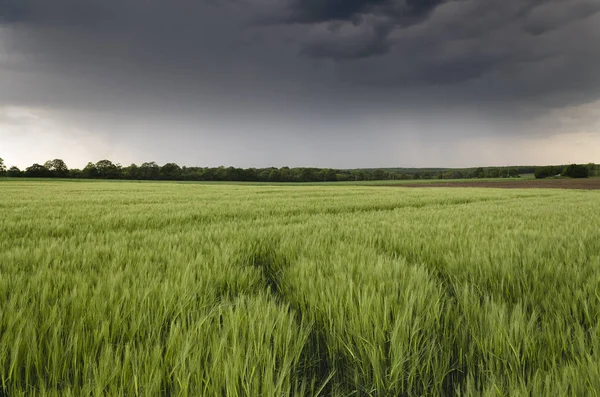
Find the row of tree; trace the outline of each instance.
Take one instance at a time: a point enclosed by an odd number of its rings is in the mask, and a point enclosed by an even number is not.
[[[273,182],[316,182],[339,181],[427,179],[501,178],[511,178],[518,177],[523,173],[536,173],[536,177],[546,177],[563,173],[569,166],[556,166],[536,168],[532,167],[499,167],[459,169],[408,169],[404,168],[388,169],[359,169],[349,170],[325,168],[310,168],[306,167],[294,168],[285,167],[279,168],[263,168],[207,167],[183,167],[173,163],[167,163],[161,166],[154,162],[147,162],[137,165],[122,166],[107,160],[101,160],[95,163],[88,163],[84,169],[70,169],[62,159],[49,160],[43,164],[36,163],[22,171],[16,167],[6,168],[0,158],[0,176],[43,178],[121,179],[138,180],[222,181]],[[600,166],[593,164],[581,167],[588,169],[588,175],[600,175]]]
[[[107,160],[102,160],[95,163],[88,163],[84,169],[69,169],[61,159],[55,159],[42,164],[36,163],[22,171],[16,167],[12,167],[4,173],[10,177],[107,179],[148,180],[214,181],[279,182],[308,182],[362,180],[411,178],[387,172],[379,173],[372,173],[360,171],[347,171],[331,169],[309,168],[250,168],[246,169],[231,167],[182,167],[174,163],[168,163],[161,166],[154,162],[146,162],[140,165],[133,164],[125,167]]]
[[[519,177],[519,172],[517,168],[510,168],[439,169],[363,169],[347,170],[324,168],[310,168],[306,167],[294,168],[285,167],[279,168],[268,168],[200,167],[182,167],[174,163],[168,163],[161,166],[154,162],[146,162],[140,165],[132,164],[128,166],[122,166],[107,160],[101,160],[95,163],[88,163],[84,169],[69,169],[64,161],[60,159],[54,159],[41,164],[36,163],[22,171],[15,166],[7,170],[1,167],[0,173],[12,177],[55,178],[157,180],[220,181],[277,182],[300,182],[386,180],[427,179],[497,178],[502,177]]]
[[[540,179],[557,176],[569,177],[574,178],[587,178],[591,175],[596,175],[597,166],[594,164],[583,165],[579,164],[571,164],[565,167],[557,166],[550,166],[540,167],[536,168],[534,174],[535,178]]]

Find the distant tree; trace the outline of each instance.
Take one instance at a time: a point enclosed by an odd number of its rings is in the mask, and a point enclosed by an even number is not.
[[[573,164],[571,164],[564,168],[564,169],[561,176],[565,176],[573,178],[588,178],[589,176],[589,170],[587,166],[583,165]]]
[[[520,177],[519,171],[516,167],[512,167],[508,169],[507,174],[509,178],[516,178]]]
[[[114,164],[109,160],[99,160],[95,165],[98,173],[98,178],[113,179],[118,179],[121,175],[121,168],[119,164]]]
[[[44,166],[37,163],[34,163],[33,165],[25,169],[25,176],[28,177],[50,177],[51,175],[50,171]]]
[[[281,180],[281,172],[279,169],[275,168],[269,171],[267,170],[263,171],[267,174],[268,174],[267,180],[271,182],[280,182]]]
[[[256,177],[259,182],[267,182],[271,181],[274,182],[278,182],[279,176],[276,172],[275,169],[261,169],[256,171]],[[273,180],[270,179],[272,172],[273,174]]]
[[[259,170],[258,170],[254,168],[250,168],[246,169],[241,169],[241,180],[244,181],[251,182],[255,182],[259,180],[258,173],[259,175]]]
[[[2,158],[0,158],[0,176],[4,176],[6,172],[6,167]]]
[[[587,165],[588,171],[588,175],[591,176],[600,176],[600,174],[598,174],[599,166],[593,163],[588,163]]]
[[[428,171],[424,171],[422,174],[421,180],[422,179],[431,179],[432,177],[430,172]]]
[[[299,180],[303,182],[313,182],[318,181],[320,180],[318,175],[315,169],[313,168],[301,168],[299,172]]]
[[[549,167],[539,167],[535,169],[534,173],[534,177],[537,179],[543,179],[548,177],[551,176],[551,172],[549,171]]]
[[[318,180],[323,182],[330,181],[335,181],[337,180],[336,171],[332,169],[324,168],[325,169],[320,169],[320,170],[317,174]]]
[[[496,168],[492,168],[488,170],[487,174],[489,178],[499,178],[501,175],[500,170]]]
[[[534,175],[536,179],[541,179],[558,175],[560,172],[560,168],[553,166],[546,166],[542,167],[539,167],[535,168]]]
[[[337,179],[337,173],[335,169],[327,169],[327,176],[326,174],[327,181],[336,181]]]
[[[91,162],[89,162],[86,166],[82,171],[82,177],[85,178],[91,178],[91,179],[99,177],[99,173],[97,168],[95,164]]]
[[[229,174],[224,166],[220,166],[216,168],[214,172],[214,176],[215,180],[220,181],[225,181]]]
[[[458,170],[450,170],[448,171],[443,171],[444,179],[460,179],[464,176],[462,176],[462,172]]]
[[[214,168],[203,168],[200,174],[202,179],[200,180],[208,181],[212,181],[216,180],[216,169]]]
[[[183,167],[182,170],[183,179],[185,180],[198,181],[205,180],[205,175],[203,169],[200,167]]]
[[[327,180],[327,170],[325,169],[320,169],[317,174],[317,176],[318,180],[322,182],[326,182]]]
[[[386,172],[382,169],[375,169],[372,174],[373,180],[382,180],[387,179],[386,176]]]
[[[44,165],[50,172],[53,177],[65,178],[69,176],[69,170],[65,162],[61,159],[48,160]]]
[[[347,173],[340,173],[336,174],[336,181],[346,181],[351,180],[351,177],[354,181],[355,176],[353,176]]]
[[[84,178],[83,171],[79,169],[70,169],[69,172],[69,177],[72,178],[76,179],[80,178]]]
[[[174,180],[178,180],[182,178],[182,171],[180,166],[174,163],[167,163],[161,167],[160,168],[160,175],[161,179]]]
[[[279,169],[280,175],[280,181],[283,182],[288,182],[293,181],[293,176],[289,167],[285,166]]]
[[[473,173],[473,178],[484,178],[485,176],[485,172],[483,168],[481,167],[479,167],[475,169]]]
[[[140,175],[139,167],[135,164],[133,163],[129,166],[124,168],[123,173],[124,177],[128,179],[135,180],[139,179],[139,173]]]
[[[347,180],[351,179],[356,181],[360,181],[368,179],[368,176],[366,172],[361,170],[352,170],[348,176]],[[336,180],[340,180],[339,176],[341,173],[336,175]]]
[[[240,179],[241,173],[239,168],[236,168],[231,166],[226,168],[224,167],[220,167],[218,175],[220,176],[219,180],[226,181],[239,181]]]
[[[14,166],[12,166],[7,172],[7,176],[10,177],[20,177],[22,176],[22,172],[21,171],[18,167]]]
[[[150,180],[158,179],[160,175],[160,167],[154,162],[143,162],[139,168],[140,176],[141,179]]]

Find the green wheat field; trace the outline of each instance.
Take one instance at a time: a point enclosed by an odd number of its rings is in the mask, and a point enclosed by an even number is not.
[[[0,182],[0,396],[583,396],[600,395],[600,191],[471,189],[465,188],[403,188],[360,186],[263,186],[212,184],[14,181]]]

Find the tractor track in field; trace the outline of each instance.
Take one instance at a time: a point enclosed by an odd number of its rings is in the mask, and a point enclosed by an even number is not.
[[[541,189],[567,189],[590,190],[600,190],[600,178],[587,178],[583,179],[544,179],[522,180],[492,181],[483,181],[479,182],[475,181],[464,182],[458,181],[422,183],[409,183],[399,184],[381,185],[379,186],[414,188],[434,188],[438,187],[489,188],[520,189],[530,189],[534,188]]]

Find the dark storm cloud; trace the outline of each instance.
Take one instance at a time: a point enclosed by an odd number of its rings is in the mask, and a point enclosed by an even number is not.
[[[543,3],[539,2],[537,7],[529,12],[525,17],[524,30],[529,33],[534,35],[538,35],[546,33],[552,30],[559,29],[568,24],[584,18],[592,16],[600,11],[600,2],[596,0],[583,0],[573,2],[564,7],[552,2],[548,3]]]
[[[9,22],[21,20],[25,18],[26,16],[24,4],[21,0],[4,0],[0,5],[0,22]]]
[[[317,58],[332,58],[338,60],[347,60],[371,57],[388,53],[391,47],[388,37],[393,28],[388,24],[381,23],[371,26],[363,25],[367,31],[341,39],[337,38],[323,38],[307,43],[301,51],[302,54]],[[333,30],[337,30],[334,25]]]
[[[600,91],[600,49],[596,44],[600,30],[598,5],[587,1],[537,1],[482,1],[464,0],[450,2],[440,5],[421,23],[404,28],[395,28],[388,36],[389,51],[385,56],[340,63],[338,72],[345,80],[372,86],[389,87],[439,87],[450,100],[465,100],[480,107],[488,103],[500,103],[524,102],[533,106],[548,104],[559,106],[596,99]],[[315,42],[337,39],[341,46],[345,41],[341,35],[322,29]],[[528,28],[534,24],[545,29],[543,33],[532,34]],[[332,57],[338,56],[333,50]],[[346,27],[351,30],[349,22]]]
[[[291,14],[289,21],[304,23],[325,22],[335,20],[342,20],[353,19],[357,16],[363,13],[372,11],[374,8],[387,2],[387,0],[298,0],[290,5]]]
[[[204,2],[185,0],[170,2],[163,0],[0,0],[0,28],[11,32],[0,39],[6,50],[0,53],[0,73],[8,78],[0,80],[0,104],[16,104],[126,112],[220,112],[224,114],[287,112],[299,115],[316,113],[332,117],[403,109],[407,112],[433,112],[451,106],[516,114],[515,108],[538,108],[572,105],[600,98],[599,2],[595,0],[235,0]]]
[[[338,31],[344,22],[351,23],[354,28],[362,30],[362,34],[349,37],[333,38],[308,43],[302,51],[303,54],[320,58],[332,58],[338,60],[343,60],[381,55],[390,51],[391,46],[389,35],[396,27],[404,27],[420,22],[439,5],[445,0],[306,0],[294,0],[288,8],[289,14],[286,21],[293,23],[308,24],[329,23],[330,31]]]
[[[290,7],[291,15],[288,19],[293,22],[306,23],[326,22],[330,21],[349,20],[359,23],[361,15],[380,14],[401,20],[409,20],[426,14],[438,5],[444,0],[294,0]]]
[[[86,24],[88,25],[105,20],[117,11],[108,7],[103,7],[101,2],[93,0],[83,2],[71,0],[48,1],[38,0],[3,0],[0,6],[0,19],[7,22],[35,24],[48,24],[48,23],[68,25]]]

